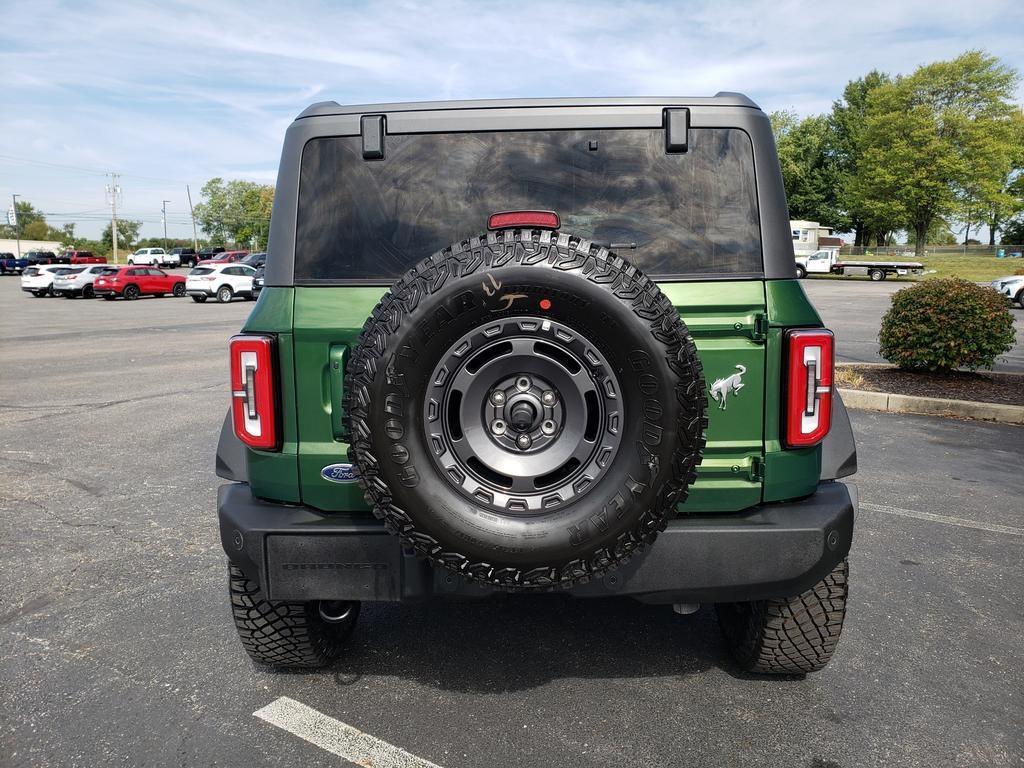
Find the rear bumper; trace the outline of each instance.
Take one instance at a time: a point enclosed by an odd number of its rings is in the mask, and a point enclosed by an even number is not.
[[[797,595],[819,581],[847,555],[851,545],[856,504],[856,487],[838,482],[822,482],[814,495],[796,502],[762,505],[737,514],[679,518],[671,521],[652,547],[623,566],[587,584],[563,591],[581,597],[628,595],[649,602],[731,602]],[[485,596],[495,591],[449,571],[432,567],[401,547],[397,538],[387,533],[380,521],[368,514],[323,514],[306,507],[270,503],[254,498],[245,483],[232,483],[219,487],[218,507],[222,545],[230,560],[258,583],[272,600],[414,600],[446,595]]]

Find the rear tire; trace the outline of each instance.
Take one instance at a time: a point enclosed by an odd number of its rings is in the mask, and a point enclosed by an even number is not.
[[[83,289],[82,297],[86,299],[90,299],[95,298],[95,294],[94,290],[92,286],[87,284]]]
[[[1018,305],[1024,310],[1024,289],[1021,289],[1016,296],[1015,300]]]
[[[767,674],[805,674],[822,669],[830,660],[839,640],[845,616],[848,593],[848,562],[844,559],[821,581],[797,597],[716,605],[718,620],[727,645],[741,667],[746,671]]]
[[[796,273],[797,279],[805,279],[807,275],[807,271],[803,266],[798,264],[796,267]]]
[[[140,295],[140,292],[138,287],[134,285],[129,285],[124,288],[123,292],[123,296],[125,299],[130,301],[138,299]]]
[[[243,646],[252,659],[260,663],[285,668],[314,668],[326,666],[338,658],[358,619],[361,603],[321,602],[268,601],[263,595],[258,583],[247,578],[238,567],[229,564],[229,588],[234,622]],[[324,617],[336,617],[328,621]]]
[[[871,281],[881,281],[886,278],[886,274],[883,270],[879,269],[871,269],[868,274]]]
[[[217,290],[216,298],[219,303],[228,303],[233,299],[234,295],[232,289],[228,286],[223,286]]]
[[[173,288],[173,296],[179,298],[184,296],[186,291],[185,283],[176,283]]]

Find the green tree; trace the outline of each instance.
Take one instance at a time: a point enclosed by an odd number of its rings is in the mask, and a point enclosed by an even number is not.
[[[141,221],[125,219],[118,219],[118,249],[131,250],[138,239],[139,232],[142,225]],[[100,241],[103,245],[103,250],[108,253],[112,251],[112,231],[111,224],[108,223],[104,229],[101,235]]]
[[[792,111],[783,111],[770,114],[791,218],[818,221],[844,231],[849,222],[838,208],[839,179],[834,158],[834,138],[828,119],[823,116],[812,116],[799,121]]]
[[[842,98],[834,102],[828,118],[831,134],[832,154],[837,186],[837,206],[843,213],[844,230],[853,232],[856,246],[868,246],[873,235],[877,245],[894,229],[890,222],[877,222],[878,230],[873,231],[869,228],[866,213],[858,207],[858,198],[851,193],[851,183],[861,162],[865,145],[864,124],[870,94],[879,87],[891,82],[891,77],[885,73],[873,70],[861,78],[848,82],[844,89]]]
[[[881,85],[870,92],[863,130],[863,153],[849,187],[851,202],[864,216],[868,226],[899,224],[913,231],[917,256],[923,255],[926,235],[934,220],[961,211],[964,198],[973,195],[993,169],[993,158],[1011,135],[1010,124],[1014,108],[1010,102],[1017,80],[1017,73],[993,57],[978,51],[970,51],[951,61],[938,62],[921,67],[912,74]]]
[[[47,235],[45,218],[42,212],[38,210],[28,201],[18,201],[16,206],[17,214],[17,234],[15,227],[6,224],[6,213],[3,218],[4,223],[0,228],[0,236],[6,239],[15,238],[19,233],[22,239],[49,239]],[[42,223],[42,229],[38,226]],[[32,235],[28,234],[31,230]]]
[[[249,247],[254,239],[256,248],[265,248],[269,231],[269,223],[274,193],[274,187],[241,180],[225,181],[218,177],[209,180],[202,188],[203,201],[195,206],[196,218],[204,232],[216,243],[232,242]]]

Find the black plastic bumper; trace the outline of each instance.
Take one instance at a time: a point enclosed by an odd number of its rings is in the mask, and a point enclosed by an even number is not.
[[[691,516],[674,519],[649,549],[625,565],[592,582],[564,591],[579,597],[627,595],[649,602],[727,602],[793,596],[816,584],[848,553],[851,544],[856,500],[856,488],[840,482],[822,482],[816,494],[797,502],[763,505],[735,515]],[[402,548],[377,519],[368,514],[322,514],[305,507],[270,503],[253,498],[246,483],[221,485],[218,503],[222,544],[230,560],[256,580],[272,600],[414,600],[446,595],[485,596],[495,591],[445,570],[436,569]]]

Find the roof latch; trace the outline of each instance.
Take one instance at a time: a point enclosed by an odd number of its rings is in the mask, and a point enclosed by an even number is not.
[[[686,153],[688,148],[689,108],[668,108],[663,111],[666,151],[668,153]]]
[[[364,160],[375,160],[384,159],[385,115],[363,115],[360,120],[362,144],[362,156]]]

